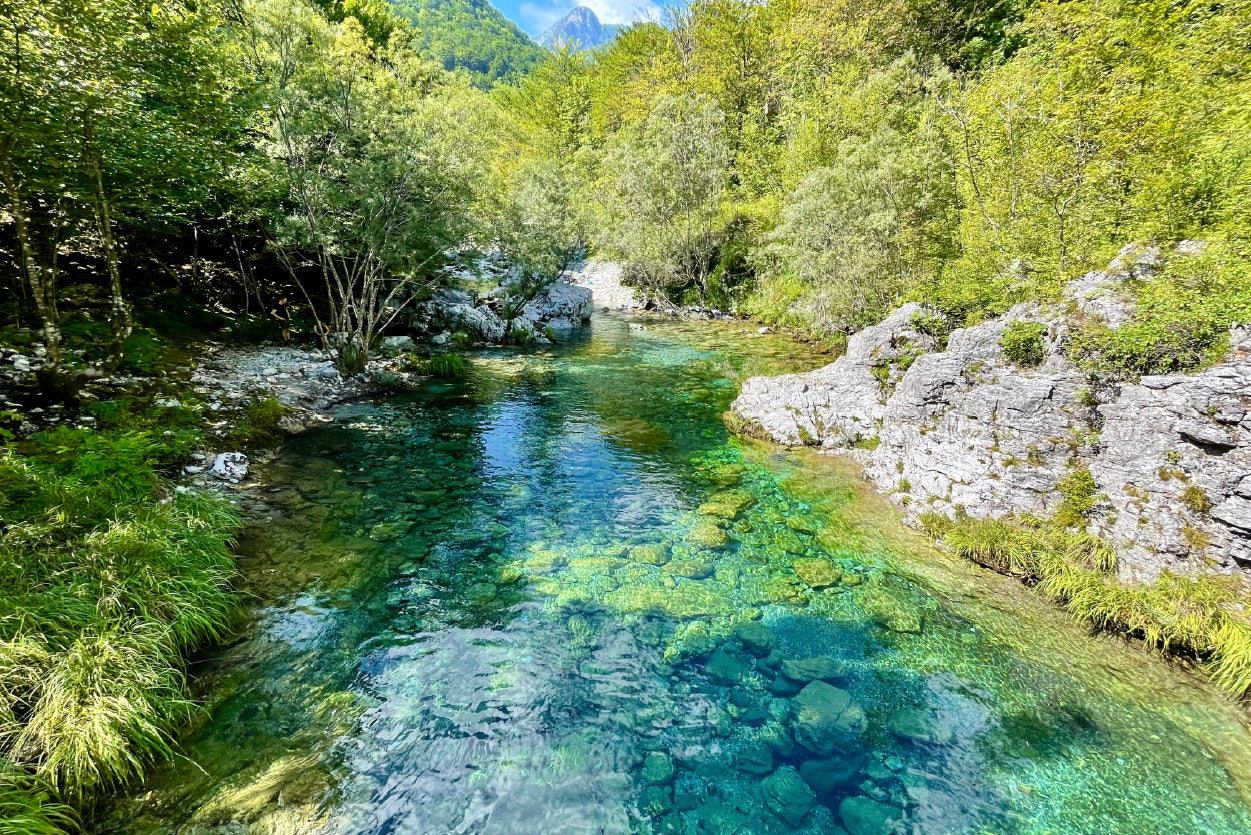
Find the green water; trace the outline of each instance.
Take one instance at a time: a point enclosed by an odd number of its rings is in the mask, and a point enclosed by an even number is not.
[[[655,324],[633,332],[622,319],[602,317],[588,331],[541,353],[492,352],[474,357],[468,381],[339,409],[336,424],[294,440],[263,474],[269,486],[240,547],[248,611],[237,640],[195,668],[208,711],[176,760],[108,816],[102,831],[121,833],[708,833],[1079,833],[1250,833],[1251,746],[1243,712],[1192,676],[1117,640],[1088,635],[1015,583],[949,560],[902,530],[887,506],[837,460],[730,439],[720,419],[743,376],[819,366],[803,346],[727,323]]]

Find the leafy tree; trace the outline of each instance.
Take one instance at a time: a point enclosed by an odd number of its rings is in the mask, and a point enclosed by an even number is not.
[[[272,170],[285,195],[281,216],[269,219],[273,244],[294,281],[329,318],[338,364],[345,373],[356,373],[366,364],[374,340],[411,300],[415,283],[429,279],[442,263],[444,251],[459,244],[470,231],[469,208],[480,155],[473,148],[474,105],[455,89],[428,91],[430,70],[394,36],[386,46],[373,43],[353,17],[334,28],[307,4],[262,0],[252,8],[255,31],[253,59],[259,72],[273,81],[266,148],[274,162]],[[305,270],[306,256],[315,270]]]
[[[726,138],[724,114],[712,100],[687,95],[661,98],[638,135],[624,134],[610,150],[606,166],[611,173],[608,188],[610,226],[633,272],[649,288],[667,294],[693,281],[702,302],[707,301],[708,281],[718,247],[717,222],[729,174],[729,148]]]

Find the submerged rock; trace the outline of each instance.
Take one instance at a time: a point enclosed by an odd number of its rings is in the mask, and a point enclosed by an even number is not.
[[[782,662],[780,669],[781,674],[793,681],[800,683],[806,683],[818,680],[833,681],[846,678],[846,663],[826,656],[820,656],[812,658],[799,660],[787,660]]]
[[[759,658],[767,657],[777,647],[777,639],[772,630],[768,627],[761,623],[750,623],[740,625],[735,631],[735,635],[742,645],[745,651]]]
[[[745,674],[749,671],[750,667],[741,660],[723,649],[718,649],[711,656],[706,666],[707,673],[714,682],[725,685],[733,685],[738,683]]]
[[[812,808],[817,797],[792,766],[786,766],[778,770],[764,780],[762,784],[766,805],[775,813],[793,827],[799,826],[803,818]]]
[[[797,559],[792,564],[792,568],[801,581],[811,588],[817,589],[829,587],[837,584],[843,575],[841,568],[831,560],[819,559]]]
[[[861,772],[868,759],[864,753],[852,753],[830,758],[822,758],[804,761],[799,768],[800,777],[820,795],[828,795],[854,785],[859,781]]]
[[[796,742],[818,756],[827,757],[851,743],[865,730],[867,723],[863,711],[853,703],[848,692],[822,681],[813,681],[804,687],[794,699],[795,711],[793,725]]]
[[[659,566],[668,562],[670,558],[670,546],[666,543],[650,543],[632,547],[629,552],[630,559],[636,562]]]
[[[386,542],[396,540],[404,536],[411,530],[413,523],[408,521],[401,520],[393,522],[375,524],[370,530],[369,533],[370,538],[382,542]]]
[[[672,758],[668,754],[661,752],[651,752],[645,759],[641,771],[642,779],[652,785],[661,785],[669,783],[673,780],[676,773],[676,767]]]
[[[903,820],[903,813],[897,808],[862,795],[845,798],[839,805],[839,815],[849,835],[894,835]]]
[[[891,631],[902,633],[916,633],[922,631],[924,616],[924,608],[914,597],[916,593],[900,579],[879,575],[864,585],[857,600],[858,604],[875,623]]]
[[[887,728],[897,736],[914,741],[935,744],[950,744],[954,737],[954,728],[935,712],[927,708],[909,707],[894,712],[887,721]]]
[[[687,536],[687,542],[694,547],[714,549],[724,547],[729,541],[729,537],[725,530],[712,523],[701,523],[692,529]]]

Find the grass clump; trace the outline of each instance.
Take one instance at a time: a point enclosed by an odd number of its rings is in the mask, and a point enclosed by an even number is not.
[[[462,356],[456,353],[443,353],[424,358],[410,354],[405,358],[401,367],[405,370],[413,373],[445,379],[461,380],[468,374],[468,368]]]
[[[51,789],[28,772],[0,758],[0,832],[4,835],[59,835],[64,832],[78,830],[77,818],[71,809],[55,800]]]
[[[923,527],[959,555],[996,570],[1024,578],[1082,622],[1101,630],[1108,630],[1140,638],[1152,649],[1196,658],[1206,665],[1215,683],[1236,697],[1251,694],[1251,624],[1245,611],[1246,593],[1233,578],[1183,578],[1165,571],[1153,584],[1122,584],[1112,575],[1116,558],[1107,543],[1091,535],[1071,531],[1032,517],[978,520],[962,516],[953,522],[933,514],[922,521]]]
[[[1043,323],[1017,320],[1009,323],[1000,338],[1000,344],[1007,359],[1014,364],[1024,368],[1035,367],[1041,364],[1045,358],[1045,338],[1048,327]]]
[[[1057,482],[1056,489],[1064,497],[1057,511],[1056,523],[1064,528],[1081,527],[1085,525],[1087,518],[1097,502],[1097,483],[1088,469],[1082,467],[1073,470]]]
[[[170,736],[192,713],[184,694],[182,659],[198,646],[223,634],[231,616],[234,563],[227,547],[239,521],[231,506],[210,496],[174,496],[158,470],[166,451],[150,431],[98,432],[65,429],[43,434],[22,451],[0,450],[0,764],[0,821],[27,821],[13,832],[58,832],[66,820],[63,804],[85,807],[97,791],[139,778],[152,763],[171,755]]]

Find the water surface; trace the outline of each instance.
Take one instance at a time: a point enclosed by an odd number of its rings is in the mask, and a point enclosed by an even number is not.
[[[1251,756],[1244,713],[1192,676],[1119,641],[1088,635],[1015,583],[949,560],[902,531],[888,507],[837,460],[730,439],[720,419],[744,375],[810,368],[826,361],[799,344],[726,323],[651,323],[642,332],[604,316],[589,330],[540,353],[495,351],[475,356],[468,381],[341,408],[335,425],[292,441],[264,477],[272,485],[240,547],[249,611],[239,638],[197,669],[210,708],[178,759],[111,815],[105,831],[132,833],[470,833],[527,834],[970,833],[1215,834],[1251,833],[1246,797]]]

